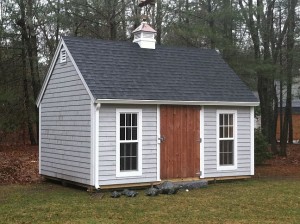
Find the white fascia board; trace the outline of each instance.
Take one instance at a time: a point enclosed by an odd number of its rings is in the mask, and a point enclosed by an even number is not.
[[[53,57],[49,68],[46,76],[43,83],[42,87],[40,91],[37,99],[36,102],[37,107],[39,107],[42,97],[44,94],[45,90],[50,78],[59,55],[60,50],[62,45],[62,40],[61,38],[56,49],[55,53]]]
[[[40,104],[50,78],[60,53],[60,50],[62,47],[63,46],[67,53],[74,67],[82,82],[92,101],[96,101],[85,81],[75,61],[67,47],[62,37],[57,47],[49,69],[45,79],[38,97],[36,103],[36,104],[38,108]]]
[[[258,106],[260,102],[239,102],[219,101],[180,101],[160,100],[141,100],[121,99],[97,99],[96,101],[97,103],[116,104],[150,104],[163,105],[161,104],[168,105],[194,105],[213,106]]]

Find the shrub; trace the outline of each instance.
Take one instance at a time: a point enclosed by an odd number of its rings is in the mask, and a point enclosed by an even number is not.
[[[261,164],[272,157],[272,155],[268,150],[268,144],[265,137],[262,133],[260,128],[256,128],[258,129],[255,129],[255,165],[257,165]]]

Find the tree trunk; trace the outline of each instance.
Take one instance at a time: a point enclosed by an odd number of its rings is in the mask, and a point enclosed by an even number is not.
[[[56,9],[56,23],[55,38],[55,45],[57,46],[59,42],[59,38],[60,24],[60,11],[61,7],[60,0],[57,0]],[[51,54],[54,55],[54,53]]]
[[[188,17],[189,11],[189,0],[186,0],[185,3],[185,15],[186,13],[185,19],[185,23],[188,24],[189,24],[189,15]]]
[[[126,35],[127,31],[126,20],[126,16],[125,11],[126,13],[126,7],[125,0],[122,0],[121,2],[122,6],[121,13],[122,16],[121,21],[122,27],[121,38],[122,40],[126,40],[127,38],[127,33]]]
[[[273,16],[274,1],[268,1],[266,16],[264,13],[264,6],[261,0],[256,0],[257,8],[253,7],[253,0],[248,0],[248,12],[245,8],[242,0],[239,0],[239,4],[243,15],[247,23],[250,33],[251,38],[253,43],[254,53],[254,57],[258,64],[260,64],[261,69],[257,71],[257,87],[259,95],[260,100],[261,114],[261,122],[262,132],[272,146],[272,150],[275,154],[277,152],[276,141],[276,126],[277,118],[273,117],[277,110],[275,100],[276,98],[276,92],[274,86],[274,72],[264,68],[272,64],[270,49],[270,30],[272,30],[273,22],[272,20]],[[260,38],[262,38],[263,48],[263,60],[261,60],[260,43]],[[256,16],[257,20],[253,21]]]
[[[117,36],[117,28],[116,17],[116,13],[118,2],[117,0],[110,0],[107,6],[109,9],[110,14],[109,17],[110,36],[110,40],[116,40]]]
[[[31,145],[36,145],[37,143],[34,132],[33,127],[33,123],[30,114],[30,104],[28,86],[27,73],[26,58],[25,49],[25,44],[24,43],[24,48],[22,50],[22,65],[23,83],[24,102],[24,104],[25,118],[27,126],[29,137]],[[25,42],[23,38],[22,39],[23,44],[24,42]]]
[[[156,40],[158,45],[160,45],[161,44],[161,40],[162,36],[161,38],[162,28],[162,0],[157,0],[157,7],[156,24],[156,29],[157,33]]]
[[[23,30],[26,35],[27,51],[28,51],[29,61],[31,73],[32,86],[33,88],[34,100],[36,100],[38,96],[40,88],[40,82],[38,66],[37,45],[37,39],[35,31],[33,24],[33,11],[32,13],[33,7],[33,1],[35,0],[28,0],[28,17],[27,19],[28,23],[27,25],[25,21],[25,27],[23,27]],[[27,34],[26,32],[26,24],[29,30]]]
[[[233,31],[232,16],[232,4],[231,0],[224,0],[223,3],[224,18],[223,25],[223,38],[227,43],[224,48],[223,52],[223,56],[225,59],[229,59],[232,51],[233,41],[233,36],[232,29]]]
[[[212,2],[211,0],[207,0],[207,4],[209,17],[209,21],[208,24],[209,22],[210,32],[210,47],[211,49],[215,49],[215,42],[214,37],[215,39],[214,23],[214,19],[212,13]]]
[[[32,116],[38,117],[37,108],[31,111],[30,94],[28,87],[27,70],[27,60],[26,62],[27,56],[25,50],[26,48],[28,55],[28,59],[30,67],[31,80],[32,80],[31,84],[33,91],[33,97],[35,101],[38,95],[39,87],[38,69],[37,52],[37,46],[35,47],[35,51],[32,47],[32,43],[36,43],[36,36],[32,34],[33,25],[32,24],[32,18],[29,18],[29,24],[26,24],[26,10],[24,0],[20,0],[20,7],[21,19],[17,21],[17,25],[19,25],[21,29],[21,34],[23,47],[22,50],[23,80],[24,102],[25,110],[25,114],[27,122],[28,130],[31,143],[33,145],[37,144],[38,128],[39,124],[38,123],[38,119],[36,119],[36,130],[37,136],[35,137],[33,126]],[[28,0],[28,16],[32,15],[32,0]],[[27,27],[29,31],[27,33]],[[35,111],[35,113],[32,112]]]
[[[286,57],[287,63],[286,67],[287,83],[287,96],[286,100],[284,120],[283,131],[283,143],[281,149],[281,154],[285,156],[286,156],[286,147],[288,134],[289,132],[289,143],[293,143],[293,136],[292,115],[292,86],[293,64],[293,52],[295,39],[295,11],[298,0],[291,0],[288,7],[289,9],[288,11],[289,15],[288,19],[287,42],[287,53]]]

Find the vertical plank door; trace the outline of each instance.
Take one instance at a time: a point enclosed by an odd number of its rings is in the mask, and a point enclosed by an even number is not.
[[[161,179],[184,178],[199,177],[200,167],[200,108],[197,106],[185,106],[163,105],[160,108],[161,122],[161,137],[163,137],[161,144]]]

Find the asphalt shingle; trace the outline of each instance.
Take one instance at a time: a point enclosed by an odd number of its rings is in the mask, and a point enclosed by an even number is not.
[[[226,63],[216,51],[208,49],[187,48],[156,46],[156,49],[141,49],[138,44],[123,41],[108,41],[93,39],[89,39],[70,37],[63,38],[67,46],[92,93],[96,99],[120,99],[143,100],[199,101],[253,102],[258,101],[249,89]]]

